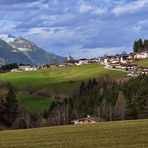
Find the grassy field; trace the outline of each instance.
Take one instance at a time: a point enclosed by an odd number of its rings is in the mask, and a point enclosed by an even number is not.
[[[104,66],[96,64],[93,64],[89,65],[85,65],[72,67],[52,68],[44,70],[41,70],[29,72],[13,72],[0,74],[0,83],[6,82],[9,81],[15,85],[18,89],[18,92],[17,97],[19,101],[23,106],[26,110],[31,111],[42,112],[50,106],[51,102],[50,98],[40,97],[37,93],[41,92],[43,91],[52,95],[55,93],[58,93],[62,95],[65,94],[67,95],[79,86],[82,80],[88,80],[89,78],[93,79],[94,78],[100,78],[106,76],[110,78],[116,78],[116,79],[125,77],[127,75],[123,72],[110,70],[105,69]],[[36,96],[28,96],[28,92],[26,92],[30,89],[33,89],[36,94],[35,95]],[[5,96],[6,96],[7,90],[3,89],[0,89],[0,95]]]
[[[148,146],[148,120],[138,120],[136,121],[113,122],[105,122],[89,125],[64,126],[47,128],[32,129],[22,130],[6,131],[0,132],[0,147],[3,148],[147,148]]]
[[[135,62],[133,63],[135,64],[139,65],[137,66],[148,67],[148,58],[146,59],[139,60]]]
[[[96,64],[93,64],[89,65],[85,65],[72,67],[52,68],[44,70],[41,70],[29,72],[13,72],[2,74],[0,74],[0,82],[6,81],[10,81],[11,82],[15,85],[20,88],[28,86],[36,87],[34,88],[41,89],[46,88],[53,91],[55,89],[62,92],[65,91],[66,91],[70,88],[76,85],[83,80],[87,80],[90,78],[98,78],[102,77],[106,75],[111,78],[120,78],[125,76],[125,73],[117,71],[112,71],[105,69],[104,70],[104,66]]]
[[[41,96],[24,96],[26,97],[22,97],[18,99],[20,103],[21,103],[23,108],[27,111],[32,112],[42,113],[44,110],[48,110],[52,102],[52,100]]]

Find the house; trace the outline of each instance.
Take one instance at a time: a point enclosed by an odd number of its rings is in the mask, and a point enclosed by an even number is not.
[[[126,75],[129,77],[135,77],[139,76],[139,73],[135,71],[131,71]]]
[[[82,59],[78,60],[78,61],[77,65],[89,64],[89,60],[87,59]]]
[[[140,53],[138,53],[135,55],[135,59],[143,59],[148,58],[148,50],[145,51]]]
[[[90,124],[98,122],[101,122],[106,121],[100,117],[92,117],[88,115],[87,118],[84,118],[71,121],[71,123],[75,125],[80,124]]]
[[[10,71],[12,72],[18,72],[20,71],[16,68],[15,68]]]
[[[109,60],[111,64],[116,64],[120,62],[120,57],[118,56],[111,56]]]
[[[19,66],[18,69],[20,71],[34,71],[38,69],[36,67],[26,66]]]
[[[93,59],[89,59],[88,63],[91,64],[96,63],[100,63],[100,58],[91,58]]]
[[[128,58],[129,60],[129,62],[133,62],[135,59],[135,55],[137,54],[133,53],[130,53]]]
[[[125,54],[127,55],[121,55],[120,58],[120,62],[124,64],[128,63],[129,61],[129,55]]]

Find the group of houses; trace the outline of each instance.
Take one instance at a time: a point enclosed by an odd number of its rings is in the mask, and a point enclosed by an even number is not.
[[[15,68],[11,70],[11,72],[15,72],[28,71],[36,71],[37,69],[37,67],[33,66],[26,65],[22,66],[18,66],[18,68]]]
[[[133,64],[131,63],[137,60],[144,59],[148,58],[148,50],[145,51],[141,53],[135,53],[125,54],[127,53],[112,56],[108,56],[104,57],[102,61],[100,62],[105,65],[105,68],[110,69],[116,69],[120,70],[125,71],[127,72],[127,76],[131,76],[133,77],[143,74],[148,74],[148,68],[146,67],[139,67],[135,64]]]
[[[74,60],[71,56],[62,64],[54,64],[40,65],[35,67],[29,66],[19,66],[18,68],[14,69],[12,69],[12,72],[27,71],[34,71],[40,69],[46,69],[56,67],[62,67],[73,66],[77,66],[86,64],[90,64],[94,63],[101,64],[105,65],[105,68],[110,69],[117,69],[122,71],[126,71],[127,72],[127,76],[132,76],[134,77],[143,74],[148,74],[148,68],[146,67],[139,67],[135,64],[132,64],[134,61],[142,59],[148,58],[148,50],[143,51],[145,52],[137,53],[133,53],[127,54],[125,53],[108,56],[107,55],[103,57],[94,58],[90,59],[82,58],[84,59]]]
[[[93,116],[87,115],[87,117],[86,118],[82,118],[71,121],[71,123],[75,125],[82,124],[90,124],[98,122],[102,122],[106,120],[100,117]]]

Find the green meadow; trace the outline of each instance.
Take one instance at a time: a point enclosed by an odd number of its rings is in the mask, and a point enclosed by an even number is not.
[[[10,82],[17,87],[18,91],[17,97],[20,103],[26,110],[33,111],[41,112],[48,108],[52,102],[50,97],[41,96],[40,94],[43,93],[54,95],[55,93],[63,95],[68,95],[76,89],[77,89],[82,81],[86,81],[90,78],[91,79],[95,78],[97,79],[101,78],[106,77],[113,79],[118,79],[122,78],[126,76],[126,73],[118,71],[105,69],[103,65],[93,64],[89,65],[85,65],[69,67],[63,67],[51,68],[47,69],[28,72],[12,72],[0,74],[0,84],[4,83],[9,81]],[[0,94],[2,95],[6,95],[7,91],[3,89],[0,89]],[[28,90],[31,90],[32,88],[35,94],[33,96],[28,94]]]
[[[148,120],[136,120],[135,121],[131,121],[109,122],[104,122],[95,124],[87,125],[80,125],[62,126],[56,127],[42,128],[34,129],[20,130],[4,131],[0,132],[0,144],[1,148],[147,148],[148,146]]]
[[[91,65],[85,65],[69,67],[63,67],[51,68],[43,70],[34,71],[30,72],[12,72],[1,74],[0,75],[0,82],[9,81],[19,88],[23,88],[27,86],[31,86],[37,89],[41,89],[46,88],[49,90],[53,90],[56,89],[59,91],[66,91],[72,86],[74,86],[81,82],[83,80],[88,80],[89,78],[93,79],[94,78],[100,78],[106,76],[107,76],[110,78],[120,78],[125,76],[125,73],[117,71],[111,71],[107,69],[105,69],[103,65],[93,64],[89,64]]]
[[[148,58],[146,59],[139,60],[135,62],[134,63],[134,64],[138,64],[136,65],[143,67],[148,67]]]
[[[52,100],[51,99],[40,96],[26,96],[24,97],[20,97],[19,101],[22,105],[22,108],[27,111],[32,112],[42,113],[44,110],[48,110],[51,104],[52,104]]]

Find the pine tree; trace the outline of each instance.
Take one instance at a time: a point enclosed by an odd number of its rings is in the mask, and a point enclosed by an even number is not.
[[[146,38],[144,41],[144,50],[148,50],[148,40]]]
[[[123,121],[125,117],[125,113],[126,103],[125,97],[122,91],[119,91],[118,100],[117,98],[116,103],[114,109],[114,113],[117,117],[118,118],[122,119]]]
[[[144,48],[143,46],[143,42],[142,39],[139,39],[138,44],[138,52],[142,52]]]
[[[13,123],[17,116],[17,109],[18,105],[16,97],[16,91],[14,87],[12,85],[9,89],[9,90],[5,99],[6,114],[8,115],[7,121],[8,119],[8,124],[11,125]]]
[[[133,50],[134,52],[138,52],[138,46],[137,41],[134,41]]]

